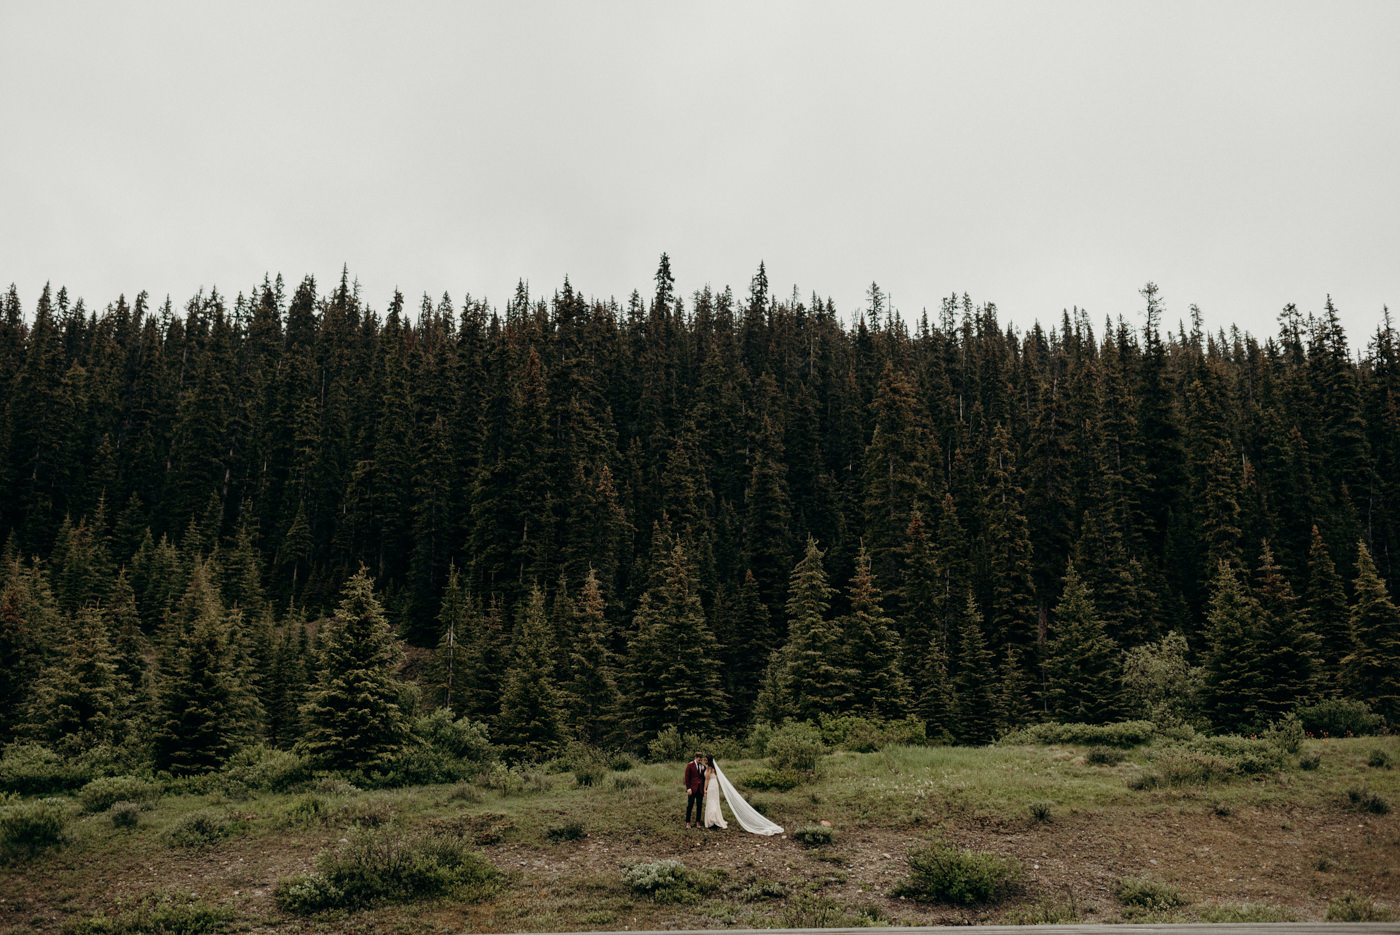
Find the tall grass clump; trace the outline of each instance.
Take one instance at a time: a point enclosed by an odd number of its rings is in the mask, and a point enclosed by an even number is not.
[[[1325,918],[1329,922],[1388,922],[1395,920],[1395,914],[1386,906],[1377,904],[1369,897],[1349,891],[1329,902]]]
[[[493,894],[500,884],[500,873],[489,861],[474,852],[461,837],[450,833],[410,837],[393,828],[352,828],[343,848],[322,852],[316,860],[317,872],[280,880],[272,893],[279,907],[292,914],[309,915],[336,908],[355,910],[383,904],[449,897],[460,902],[477,902]]]
[[[0,862],[11,863],[31,859],[45,850],[62,845],[67,841],[68,803],[61,799],[39,799],[0,806]]]
[[[936,841],[911,848],[908,853],[910,876],[893,891],[894,895],[926,902],[937,902],[964,906],[997,903],[1019,891],[1023,876],[1022,864],[1011,858],[1003,858],[993,853],[961,848],[943,841]]]

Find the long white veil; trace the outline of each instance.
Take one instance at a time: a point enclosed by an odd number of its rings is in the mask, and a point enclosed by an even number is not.
[[[735,818],[743,829],[748,832],[761,835],[774,835],[784,833],[783,828],[765,817],[745,801],[725,775],[716,761],[715,765],[716,777]]]

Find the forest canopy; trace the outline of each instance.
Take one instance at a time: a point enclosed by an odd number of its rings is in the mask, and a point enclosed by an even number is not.
[[[1310,705],[1363,704],[1393,724],[1400,718],[1400,620],[1391,591],[1400,543],[1400,361],[1389,315],[1354,353],[1329,298],[1317,313],[1285,307],[1275,336],[1202,331],[1200,313],[1169,327],[1157,286],[1143,287],[1144,327],[1072,313],[1022,332],[999,323],[996,305],[957,295],[905,322],[875,284],[854,323],[823,299],[773,296],[762,264],[746,290],[678,294],[664,254],[651,293],[620,302],[583,297],[567,281],[546,297],[520,286],[502,311],[470,296],[369,308],[347,274],[327,293],[309,276],[289,292],[279,276],[231,300],[215,291],[154,308],[145,293],[94,310],[47,286],[29,313],[12,286],[0,300],[0,711],[0,742],[139,748],[159,768],[188,773],[218,766],[252,742],[330,755],[351,722],[381,738],[361,752],[367,764],[387,763],[414,732],[471,728],[520,759],[545,756],[569,740],[637,748],[675,728],[697,736],[837,714],[922,724],[927,737],[978,743],[1038,719],[1102,722],[1137,716],[1223,730],[1257,729]],[[374,685],[360,711],[346,679]],[[442,705],[447,721],[418,723]]]

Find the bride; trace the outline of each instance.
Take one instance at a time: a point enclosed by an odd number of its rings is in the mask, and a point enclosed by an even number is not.
[[[774,835],[783,833],[784,829],[766,818],[746,802],[719,768],[713,757],[707,754],[704,826],[725,829],[729,826],[722,816],[719,794],[721,790],[739,824],[746,832],[763,835]]]

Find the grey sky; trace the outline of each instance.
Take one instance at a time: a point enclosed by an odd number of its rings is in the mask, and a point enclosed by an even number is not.
[[[1400,298],[1400,3],[694,3],[0,3],[0,281],[17,283],[27,311],[48,279],[96,306],[143,289],[182,302],[203,285],[233,295],[280,271],[291,284],[310,272],[327,286],[347,262],[367,301],[382,311],[396,285],[409,296],[473,293],[502,306],[520,277],[549,294],[568,276],[587,295],[647,294],[659,253],[669,251],[682,295],[709,283],[743,292],[762,258],[776,292],[828,295],[852,315],[875,279],[909,319],[953,291],[997,302],[1005,321],[1056,323],[1067,306],[1141,321],[1140,285],[1156,280],[1173,323],[1197,302],[1211,329],[1232,323],[1269,335],[1285,302],[1317,311],[1330,291],[1358,348]]]

